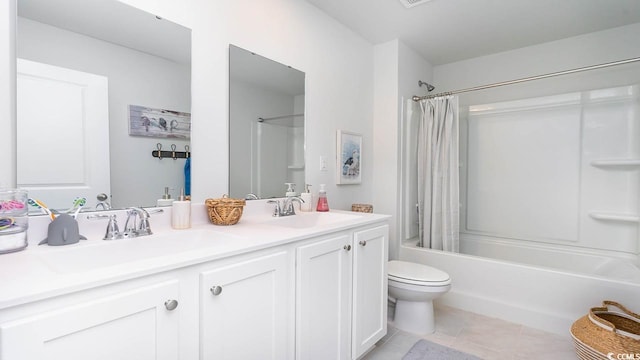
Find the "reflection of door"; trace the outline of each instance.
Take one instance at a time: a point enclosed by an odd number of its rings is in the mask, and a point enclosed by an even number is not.
[[[70,208],[75,197],[86,197],[88,202],[87,206],[94,206],[97,193],[110,194],[109,137],[108,110],[108,81],[106,77],[25,60],[17,59],[17,182],[18,186],[29,191],[29,196],[41,200],[51,208]]]

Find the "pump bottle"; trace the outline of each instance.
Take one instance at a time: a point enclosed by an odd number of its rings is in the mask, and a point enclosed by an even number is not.
[[[174,199],[171,198],[171,194],[169,192],[170,187],[165,187],[164,189],[164,193],[162,196],[162,198],[157,200],[157,206],[171,206],[174,200]]]
[[[316,211],[321,212],[327,212],[329,211],[329,207],[325,188],[325,184],[320,184],[320,187],[318,195],[318,200],[317,204]]]
[[[172,213],[171,222],[172,228],[177,229],[186,229],[191,227],[191,202],[187,200],[184,194],[184,189],[182,189],[179,197],[177,201],[173,201],[172,206]]]
[[[301,205],[301,210],[307,212],[309,212],[313,211],[312,196],[311,191],[310,193],[309,187],[312,185],[306,184],[305,187],[305,192],[301,193],[300,196],[304,203],[302,204]]]

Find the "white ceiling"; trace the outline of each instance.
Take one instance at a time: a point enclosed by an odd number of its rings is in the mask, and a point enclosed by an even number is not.
[[[397,38],[419,53],[434,66],[556,40],[583,34],[640,22],[640,0],[432,0],[409,9],[405,8],[398,0],[306,0],[356,32],[373,44],[383,43]]]
[[[190,65],[191,55],[191,30],[184,27],[118,1],[110,0],[17,0],[19,16],[106,41],[167,59],[176,62]]]

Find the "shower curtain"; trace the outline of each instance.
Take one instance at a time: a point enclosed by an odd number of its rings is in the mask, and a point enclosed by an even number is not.
[[[418,127],[418,152],[417,156],[418,166],[418,201],[420,246],[435,249],[459,253],[459,160],[458,156],[459,138],[458,99],[455,95],[433,98],[420,101],[422,112]]]

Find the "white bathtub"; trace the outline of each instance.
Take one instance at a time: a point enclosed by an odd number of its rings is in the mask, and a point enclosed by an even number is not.
[[[637,255],[602,250],[584,249],[573,247],[563,247],[556,244],[547,244],[521,240],[499,238],[495,237],[467,234],[460,234],[460,253],[506,261],[580,274],[585,274],[603,277],[607,279],[614,279],[640,283],[640,269]]]
[[[416,247],[414,242],[407,242],[400,247],[399,258],[403,260],[430,265],[448,272],[452,278],[452,289],[439,300],[440,303],[466,310],[502,319],[562,335],[569,336],[569,330],[572,323],[587,312],[590,307],[597,306],[605,299],[618,301],[635,312],[640,312],[640,282],[633,278],[627,279],[611,279],[595,273],[585,275],[567,269],[561,270],[461,254],[449,253]],[[602,262],[601,271],[612,268],[611,263]],[[582,259],[571,261],[577,264],[583,263]]]

